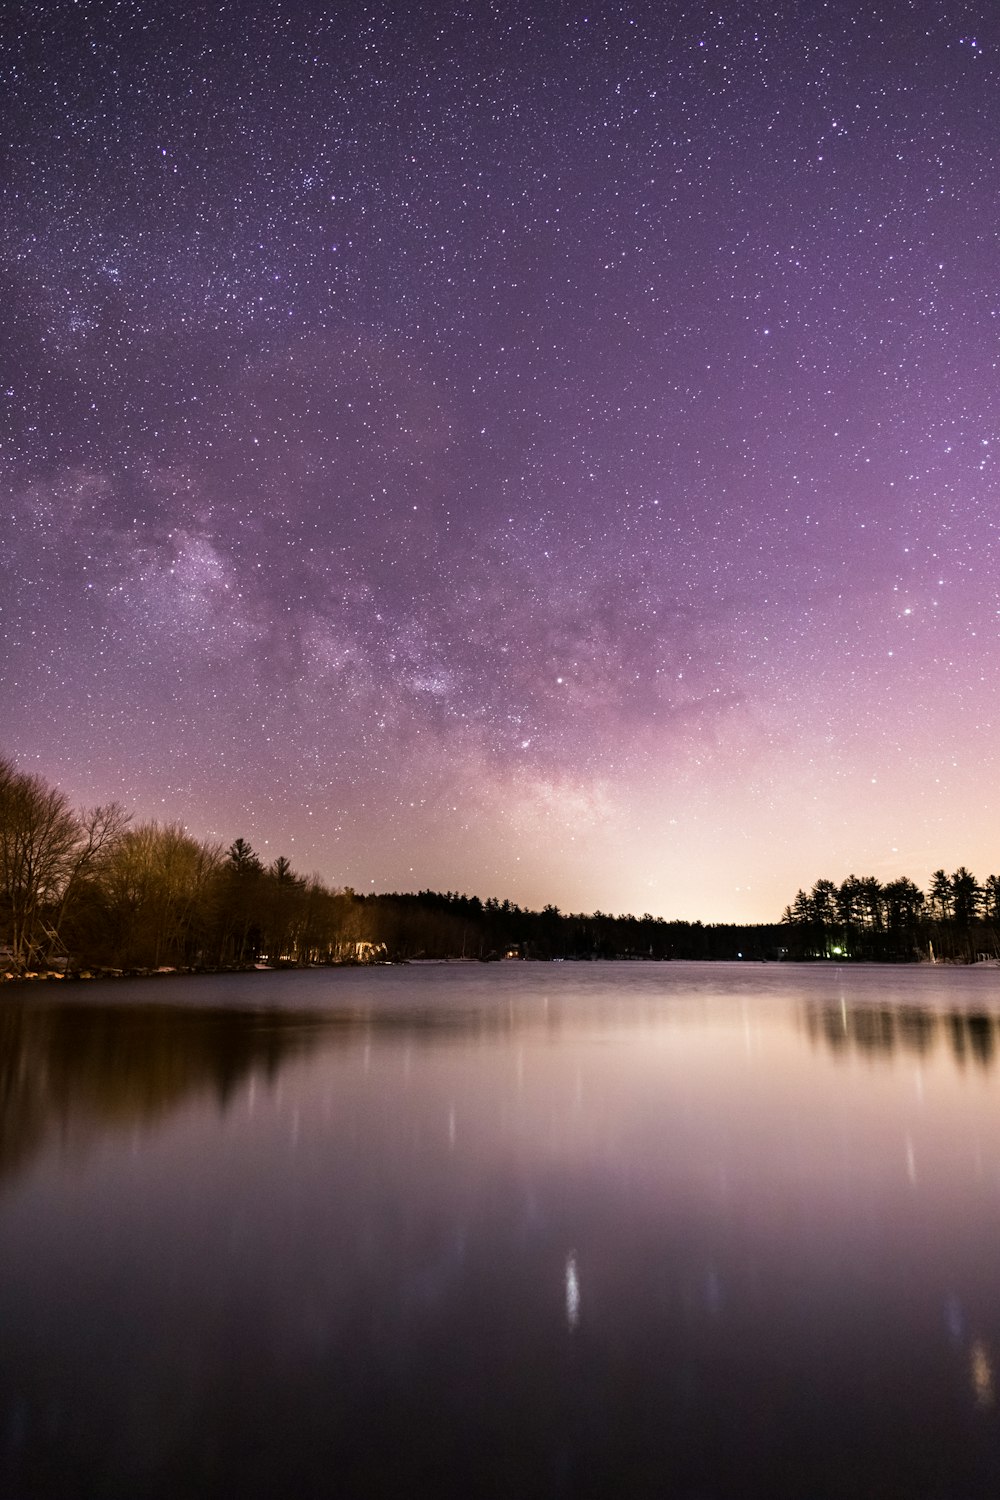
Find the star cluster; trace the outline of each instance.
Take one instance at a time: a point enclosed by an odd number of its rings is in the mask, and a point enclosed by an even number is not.
[[[141,816],[180,817],[197,833],[236,836],[354,888],[458,888],[538,903],[720,919],[774,919],[798,885],[851,870],[924,879],[938,865],[995,868],[998,771],[1000,220],[1000,24],[984,6],[896,5],[468,4],[170,3],[49,0],[19,7],[0,41],[5,153],[0,264],[0,479],[4,532],[0,611],[4,748],[84,802],[119,796]]]

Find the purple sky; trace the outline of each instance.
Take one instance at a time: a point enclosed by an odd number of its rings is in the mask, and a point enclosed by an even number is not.
[[[816,4],[194,4],[45,0],[3,28],[0,502],[0,746],[86,804],[117,796],[141,817],[168,817],[363,890],[433,886],[562,907],[767,921],[817,876],[928,874],[966,862],[981,878],[998,868],[1000,556],[1000,24],[991,6]]]

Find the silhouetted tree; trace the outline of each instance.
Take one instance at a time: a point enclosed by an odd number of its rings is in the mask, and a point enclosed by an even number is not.
[[[23,967],[42,960],[61,945],[61,931],[72,900],[82,884],[123,833],[129,818],[115,802],[78,815],[71,810],[66,796],[39,776],[21,773],[10,759],[0,756],[0,910],[14,963]]]
[[[983,916],[992,923],[1000,922],[1000,876],[993,874],[987,876],[983,884]]]
[[[978,915],[981,907],[982,891],[974,875],[962,865],[951,877],[951,907],[953,919],[960,929],[968,929]]]
[[[932,874],[929,892],[929,902],[933,915],[941,920],[947,920],[952,914],[953,889],[951,880],[941,867]]]

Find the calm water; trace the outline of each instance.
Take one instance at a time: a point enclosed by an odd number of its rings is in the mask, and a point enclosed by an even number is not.
[[[1000,1482],[1000,970],[896,970],[769,966],[505,964],[304,973],[0,991],[0,1493],[12,1500],[64,1497],[514,1497],[957,1497],[995,1496]]]

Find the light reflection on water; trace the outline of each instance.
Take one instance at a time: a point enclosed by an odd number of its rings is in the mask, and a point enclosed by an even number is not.
[[[509,964],[251,976],[0,994],[0,1486],[4,1496],[398,1495],[961,1496],[992,1493],[1000,1479],[995,1363],[1000,1342],[1000,1111],[996,1086],[1000,972],[760,966]]]

